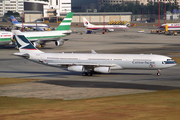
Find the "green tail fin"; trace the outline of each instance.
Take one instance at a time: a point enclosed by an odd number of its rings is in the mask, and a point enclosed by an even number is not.
[[[73,15],[73,12],[69,12],[67,15],[60,24],[57,28],[56,31],[69,30],[70,28]]]

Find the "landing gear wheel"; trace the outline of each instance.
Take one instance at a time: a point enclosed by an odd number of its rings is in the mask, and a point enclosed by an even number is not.
[[[92,72],[85,72],[81,75],[86,76],[92,76],[93,75]]]
[[[160,76],[161,74],[162,73],[157,73],[157,76]]]
[[[81,75],[86,76],[89,74],[86,72],[85,72]]]
[[[160,76],[161,74],[161,70],[159,69],[158,68],[157,76]]]
[[[88,76],[92,76],[93,75],[91,71],[90,73],[89,71]]]

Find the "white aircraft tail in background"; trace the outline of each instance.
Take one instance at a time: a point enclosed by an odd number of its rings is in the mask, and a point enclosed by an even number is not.
[[[70,71],[83,72],[83,75],[87,75],[92,76],[94,72],[105,73],[110,73],[112,69],[113,70],[121,69],[137,69],[154,70],[158,70],[158,71],[157,75],[161,75],[160,70],[161,69],[163,69],[171,67],[176,65],[177,63],[169,57],[161,55],[143,54],[99,54],[94,51],[91,51],[93,52],[88,54],[86,53],[45,53],[39,50],[31,44],[28,40],[21,32],[17,30],[14,30],[12,31],[15,37],[20,53],[14,53],[14,55],[17,55],[22,56],[28,59],[42,64],[60,67],[66,67]]]

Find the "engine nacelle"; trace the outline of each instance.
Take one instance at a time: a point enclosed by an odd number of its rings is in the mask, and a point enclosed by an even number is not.
[[[39,47],[40,45],[40,43],[36,42],[31,43],[34,45],[32,46]]]
[[[70,71],[83,72],[84,70],[84,66],[69,66],[68,69]]]
[[[108,29],[109,32],[113,32],[115,30],[113,29]]]
[[[110,73],[111,71],[110,67],[95,67],[94,70],[95,72],[104,73]]]
[[[55,45],[58,46],[62,46],[64,44],[64,40],[57,40],[59,41],[55,41]]]

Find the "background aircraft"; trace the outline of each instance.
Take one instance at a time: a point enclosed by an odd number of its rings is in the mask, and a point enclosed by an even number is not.
[[[13,26],[17,27],[22,28],[23,25],[24,29],[26,27],[32,28],[38,30],[39,29],[43,30],[44,29],[49,28],[51,27],[46,24],[40,24],[36,23],[38,24],[34,23],[21,23],[17,21],[13,15],[11,15],[11,20],[13,24]]]
[[[59,25],[56,29],[55,31],[40,31],[26,32],[22,32],[23,36],[24,34],[32,44],[37,47],[43,46],[48,42],[54,41],[56,46],[60,46],[63,45],[65,40],[61,39],[61,37],[64,37],[71,34],[72,30],[71,32],[70,28],[73,15],[73,12],[68,13],[67,15]],[[3,40],[3,42],[0,38],[0,45],[9,45],[13,42],[9,39]],[[7,32],[7,34],[10,34],[10,32]]]
[[[177,35],[180,31],[180,23],[166,23],[168,24],[163,24],[159,27],[157,28],[159,29],[158,32],[160,33],[164,32],[166,34],[170,34]]]
[[[126,26],[128,25],[97,25],[91,24],[84,16],[83,18],[83,22],[85,27],[88,29],[94,30],[103,29],[110,31],[114,31],[114,29],[126,29],[130,28]]]
[[[11,40],[12,40],[13,36],[12,32],[4,31],[0,31],[0,46],[9,45],[13,44]]]
[[[120,69],[143,69],[154,70],[158,70],[158,71],[157,75],[161,75],[160,70],[161,69],[168,68],[176,65],[177,63],[169,57],[161,55],[143,54],[98,54],[94,51],[91,51],[93,52],[89,54],[83,53],[45,53],[39,50],[32,45],[28,40],[21,32],[17,30],[13,30],[13,34],[15,35],[15,39],[17,43],[20,52],[18,53],[14,53],[14,55],[17,55],[22,56],[28,59],[42,64],[55,66],[60,67],[66,67],[70,71],[83,72],[83,75],[88,75],[93,76],[91,75],[95,72],[104,73],[110,73],[112,69],[113,70]]]
[[[167,27],[168,31],[180,31],[180,23],[166,23],[168,24],[163,24],[159,27],[158,28],[158,29],[165,30],[165,26],[167,25],[168,29]]]

